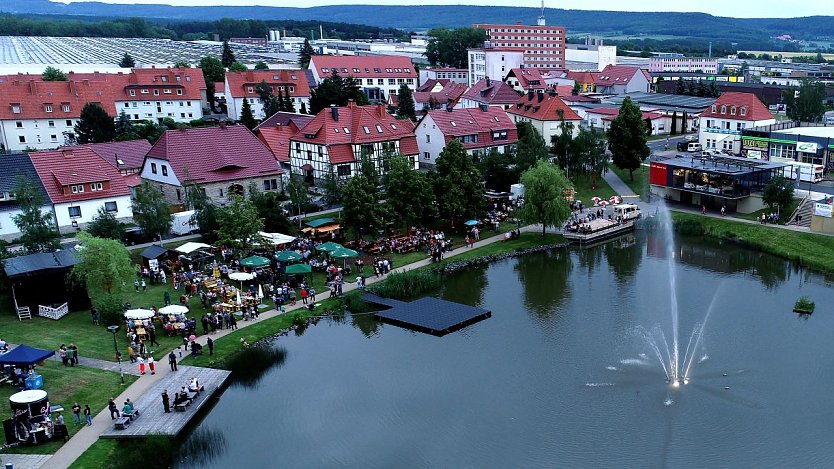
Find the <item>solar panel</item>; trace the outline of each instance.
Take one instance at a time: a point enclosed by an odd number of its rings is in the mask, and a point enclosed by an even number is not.
[[[380,320],[403,327],[440,336],[445,335],[491,316],[490,312],[484,309],[431,297],[426,297],[415,301],[394,306],[390,309],[378,312],[374,315]]]

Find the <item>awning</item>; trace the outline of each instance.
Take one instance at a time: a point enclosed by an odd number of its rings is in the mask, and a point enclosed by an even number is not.
[[[188,242],[174,249],[177,251],[184,254],[189,254],[195,251],[202,249],[207,249],[212,247],[208,244],[195,242]]]
[[[10,258],[3,260],[3,264],[7,277],[11,278],[25,276],[31,276],[50,271],[55,271],[63,269],[68,269],[81,261],[73,250],[63,250],[49,253],[38,253]]]
[[[291,242],[295,240],[295,237],[279,233],[270,233],[261,231],[257,233],[262,237],[268,242],[275,245],[286,244]]]
[[[325,217],[327,218],[321,218],[309,221],[310,222],[305,222],[305,225],[312,228],[318,228],[325,225],[332,224],[336,223],[333,218]]]
[[[341,229],[340,225],[332,225],[328,226],[324,226],[318,228],[306,227],[301,230],[305,233],[309,233],[314,231],[320,234],[327,233]]]
[[[168,249],[158,245],[152,245],[145,249],[141,254],[142,257],[148,259],[156,259],[164,255],[168,252]]]
[[[55,355],[55,351],[36,348],[23,344],[17,346],[11,351],[0,356],[0,365],[17,365],[26,366],[41,362],[47,358]]]
[[[307,171],[311,171],[314,169],[312,165],[310,164],[306,164],[302,166],[301,167],[300,169]]]

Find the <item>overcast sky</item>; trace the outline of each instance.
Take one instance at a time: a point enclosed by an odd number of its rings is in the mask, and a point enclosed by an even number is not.
[[[791,17],[834,14],[834,2],[830,0],[800,0],[796,1],[776,0],[703,0],[695,2],[624,2],[620,0],[595,0],[590,2],[586,0],[545,0],[546,6],[555,8],[630,11],[697,11],[720,16],[747,17]],[[339,0],[305,0],[301,1],[267,0],[98,0],[110,3],[119,3],[128,4],[145,3],[183,5],[250,5],[283,6],[314,6],[344,4],[374,4],[397,5],[409,4],[428,5],[457,4],[474,5],[502,5],[539,7],[540,0],[406,0],[369,0],[361,1]],[[552,25],[558,23],[558,18],[547,18]],[[91,1],[89,0],[71,0],[75,1]],[[65,4],[70,1],[62,0]]]

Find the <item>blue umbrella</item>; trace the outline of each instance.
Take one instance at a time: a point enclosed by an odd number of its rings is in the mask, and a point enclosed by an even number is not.
[[[465,222],[464,225],[469,226],[474,226],[479,224],[480,223],[476,220],[469,220]]]

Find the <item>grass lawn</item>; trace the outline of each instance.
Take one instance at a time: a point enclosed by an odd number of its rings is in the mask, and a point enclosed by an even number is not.
[[[633,172],[634,180],[632,181],[627,170],[621,170],[611,163],[609,166],[609,170],[614,172],[636,195],[640,195],[642,200],[646,200],[646,197],[649,185],[649,168],[646,166],[642,166]]]
[[[616,193],[602,177],[596,179],[596,189],[592,189],[591,177],[587,175],[572,176],[570,179],[573,184],[576,191],[575,197],[583,202],[586,207],[592,206],[591,198],[595,196],[607,200]]]
[[[126,386],[121,385],[118,373],[80,366],[72,367],[65,367],[59,362],[47,360],[45,365],[37,368],[44,378],[44,388],[49,394],[49,400],[52,405],[61,404],[65,410],[63,414],[70,436],[74,435],[81,426],[76,427],[74,423],[71,408],[74,402],[78,402],[82,407],[89,403],[94,416],[107,406],[108,399],[121,393],[124,388],[137,379],[133,376],[125,375]],[[35,446],[11,448],[5,451],[10,453],[51,454],[63,445],[64,441],[55,441]],[[0,401],[8,404],[8,398],[18,390],[8,385],[3,385],[0,389]],[[0,407],[0,419],[4,420],[10,418],[10,410],[7,404]]]
[[[784,224],[787,220],[787,218],[791,216],[798,206],[801,200],[794,198],[791,203],[784,210],[780,212],[780,216],[779,223]],[[771,211],[766,208],[749,214],[735,214],[732,216],[739,218],[755,221],[761,220],[761,215],[769,213]]]
[[[296,312],[309,316],[310,312],[304,309],[300,309],[290,313],[251,323],[239,322],[240,329],[214,341],[214,356],[203,355],[196,357],[188,356],[184,357],[182,363],[187,365],[206,366],[218,366],[222,360],[241,350],[240,338],[244,337],[247,342],[251,344],[278,331],[289,327],[292,323],[292,318]],[[440,263],[431,265],[423,268],[437,268],[447,263],[511,251],[525,249],[546,244],[552,244],[565,241],[560,235],[547,234],[544,237],[536,233],[525,233],[517,239],[493,243],[483,247],[466,251],[456,256],[449,257]],[[336,300],[321,300],[319,304],[319,313],[336,303]]]
[[[70,467],[72,469],[100,469],[110,467],[108,464],[109,461],[118,461],[119,440],[113,439],[98,439],[95,443],[86,450]]]
[[[687,213],[673,212],[675,222],[697,223],[701,225],[706,235],[718,238],[729,239],[784,258],[818,269],[829,272],[834,272],[834,237],[820,235],[783,229],[765,225],[756,225]]]

